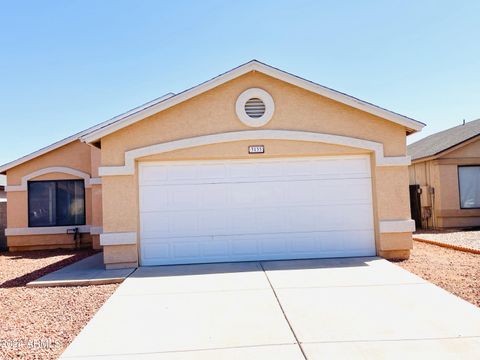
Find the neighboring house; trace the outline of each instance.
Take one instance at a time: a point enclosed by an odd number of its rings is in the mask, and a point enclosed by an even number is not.
[[[415,224],[410,217],[408,186],[408,167],[410,160],[406,153],[406,135],[422,130],[424,124],[303,79],[256,61],[251,61],[197,86],[175,95],[170,94],[18,160],[0,167],[0,173],[8,174],[8,242],[11,249],[74,246],[73,237],[67,231],[77,227],[82,235],[81,242],[103,246],[106,268],[187,263],[381,255],[387,258],[408,258]]]
[[[0,251],[5,250],[6,248],[6,243],[5,230],[7,223],[7,202],[5,189],[6,183],[6,177],[2,175],[0,175]]]
[[[5,190],[6,184],[6,176],[2,175],[0,175],[0,201],[6,201],[6,194]]]
[[[414,204],[419,202],[418,211],[413,210],[414,216],[418,216],[423,228],[457,228],[476,227],[480,226],[480,119],[431,135],[408,146],[408,153],[412,158],[412,164],[409,169],[412,192],[412,209],[416,208]]]

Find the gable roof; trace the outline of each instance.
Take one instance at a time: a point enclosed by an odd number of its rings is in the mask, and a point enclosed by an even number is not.
[[[169,93],[160,97],[137,107],[94,126],[68,137],[49,145],[29,154],[19,158],[13,161],[0,166],[0,174],[4,174],[8,170],[19,165],[56,149],[78,140],[84,135],[94,130],[99,127],[105,126],[112,122],[116,121],[120,118],[124,117],[160,102],[174,95],[173,93]]]
[[[255,60],[252,60],[205,82],[175,95],[151,106],[134,113],[119,117],[117,120],[96,128],[88,133],[82,135],[81,140],[88,143],[93,143],[105,136],[137,122],[147,117],[178,104],[252,71],[257,71],[269,76],[283,81],[331,99],[406,127],[408,133],[413,133],[422,129],[425,124],[410,118],[361,100],[346,94],[315,83],[291,74]]]
[[[177,94],[169,93],[101,123],[13,161],[0,166],[0,174],[4,174],[8,170],[65,145],[78,140],[88,143],[94,143],[102,137],[143,119],[149,116],[173,106],[245,74],[252,71],[256,71],[334,100],[401,125],[407,129],[408,134],[419,131],[426,125],[423,123],[356,98],[283,71],[256,60],[252,60],[196,86]]]
[[[478,119],[473,121],[436,133],[411,144],[407,148],[407,152],[412,158],[412,160],[416,160],[429,157],[436,156],[451,148],[480,135],[480,119]]]

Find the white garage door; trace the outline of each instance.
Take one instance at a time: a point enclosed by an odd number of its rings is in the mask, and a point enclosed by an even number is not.
[[[368,155],[343,157],[326,157],[185,162],[140,163],[139,183],[140,191],[140,265],[151,265],[237,261],[358,256],[375,256],[370,166]]]

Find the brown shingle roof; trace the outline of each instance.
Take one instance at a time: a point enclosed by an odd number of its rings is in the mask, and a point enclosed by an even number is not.
[[[437,155],[454,146],[480,135],[480,119],[478,119],[473,121],[436,133],[411,144],[407,148],[407,152],[412,158],[414,160]]]

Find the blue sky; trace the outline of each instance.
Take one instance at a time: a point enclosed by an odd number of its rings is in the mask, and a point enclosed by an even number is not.
[[[480,117],[480,29],[478,25],[480,1],[260,1],[143,1],[86,1],[0,1],[0,164],[10,161],[150,100],[169,92],[178,92],[254,58],[311,80],[429,124],[421,134],[412,136],[410,141],[461,123],[462,119],[469,121]]]

